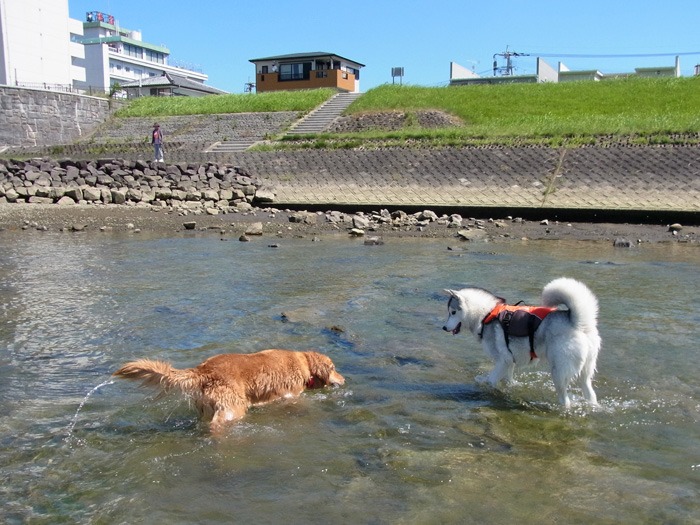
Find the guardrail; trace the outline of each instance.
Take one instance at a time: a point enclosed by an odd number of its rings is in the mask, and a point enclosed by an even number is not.
[[[110,93],[102,88],[89,86],[85,88],[77,88],[69,84],[34,83],[28,82],[15,82],[15,87],[31,89],[41,89],[50,91],[61,92],[94,96],[104,96],[108,97]]]

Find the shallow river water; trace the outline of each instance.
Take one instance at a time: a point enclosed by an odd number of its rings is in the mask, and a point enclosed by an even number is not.
[[[195,234],[169,238],[114,234],[0,233],[0,454],[0,521],[8,523],[556,523],[691,523],[700,518],[700,354],[698,350],[700,249],[696,246],[661,244],[621,250],[602,243],[553,241],[469,244],[442,240],[390,239],[380,247],[341,237],[223,242],[215,235]],[[538,368],[518,374],[520,384],[498,392],[474,383],[474,377],[489,367],[477,341],[466,331],[456,337],[441,331],[447,308],[442,290],[475,283],[514,301],[536,302],[543,284],[564,274],[585,281],[600,299],[602,347],[595,384],[602,408],[593,410],[577,401],[569,412],[559,409],[548,374]],[[175,394],[161,397],[133,382],[109,378],[123,362],[141,357],[165,359],[182,368],[221,352],[250,352],[273,347],[320,350],[331,357],[347,381],[344,387],[304,393],[300,398],[256,408],[222,437],[212,438],[184,397]]]

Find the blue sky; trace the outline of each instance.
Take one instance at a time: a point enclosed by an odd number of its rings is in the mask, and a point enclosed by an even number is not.
[[[700,61],[700,2],[696,0],[638,0],[634,2],[619,0],[494,0],[477,2],[468,0],[364,0],[344,1],[310,0],[206,0],[198,2],[190,0],[69,0],[70,16],[83,21],[86,11],[99,11],[113,15],[123,28],[141,30],[144,42],[168,46],[172,60],[184,65],[192,65],[209,75],[208,85],[234,93],[243,93],[245,83],[254,81],[254,68],[249,59],[280,54],[321,51],[334,53],[366,65],[361,72],[361,92],[391,81],[391,67],[404,67],[403,84],[440,86],[448,84],[450,62],[455,62],[485,76],[492,74],[493,55],[507,50],[531,55],[514,59],[515,74],[535,73],[535,56],[541,56],[555,68],[560,60],[571,69],[597,69],[604,73],[628,72],[637,67],[673,66],[676,54],[680,54],[682,76],[690,76]]]

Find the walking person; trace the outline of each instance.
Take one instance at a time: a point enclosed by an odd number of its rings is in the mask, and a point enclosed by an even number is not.
[[[154,123],[151,141],[154,147],[154,158],[155,162],[164,162],[163,139],[163,134],[158,123]]]

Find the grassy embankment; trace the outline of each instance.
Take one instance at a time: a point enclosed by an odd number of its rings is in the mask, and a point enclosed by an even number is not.
[[[679,143],[700,143],[700,77],[650,79],[634,78],[600,82],[483,85],[433,88],[428,87],[384,85],[368,91],[348,108],[346,115],[391,111],[407,113],[409,117],[421,110],[441,110],[460,118],[462,125],[436,129],[419,128],[416,118],[406,118],[407,125],[399,131],[368,130],[344,134],[323,134],[300,137],[283,137],[276,147],[348,147],[409,144],[435,146],[474,144],[521,145],[525,144],[572,145],[624,140],[629,143],[648,144]],[[119,112],[117,116],[149,116],[267,111],[309,111],[332,95],[329,90],[216,96],[199,98],[145,98],[137,100]]]
[[[125,107],[115,112],[115,117],[150,117],[221,114],[232,113],[293,111],[308,112],[331,97],[336,91],[329,89],[319,89],[316,90],[268,92],[259,94],[242,94],[216,95],[201,97],[144,97],[133,100]]]
[[[645,144],[649,140],[672,141],[674,135],[688,136],[700,132],[700,78],[656,79],[631,78],[617,81],[529,84],[484,85],[438,88],[384,86],[370,91],[353,105],[352,112],[367,112],[383,110],[410,111],[438,108],[459,117],[464,125],[460,127],[434,130],[406,129],[396,134],[365,132],[361,135],[368,139],[376,137],[403,139],[416,138],[438,141],[461,141],[510,142],[514,140],[530,139],[534,141],[588,143],[605,136],[639,137]]]

